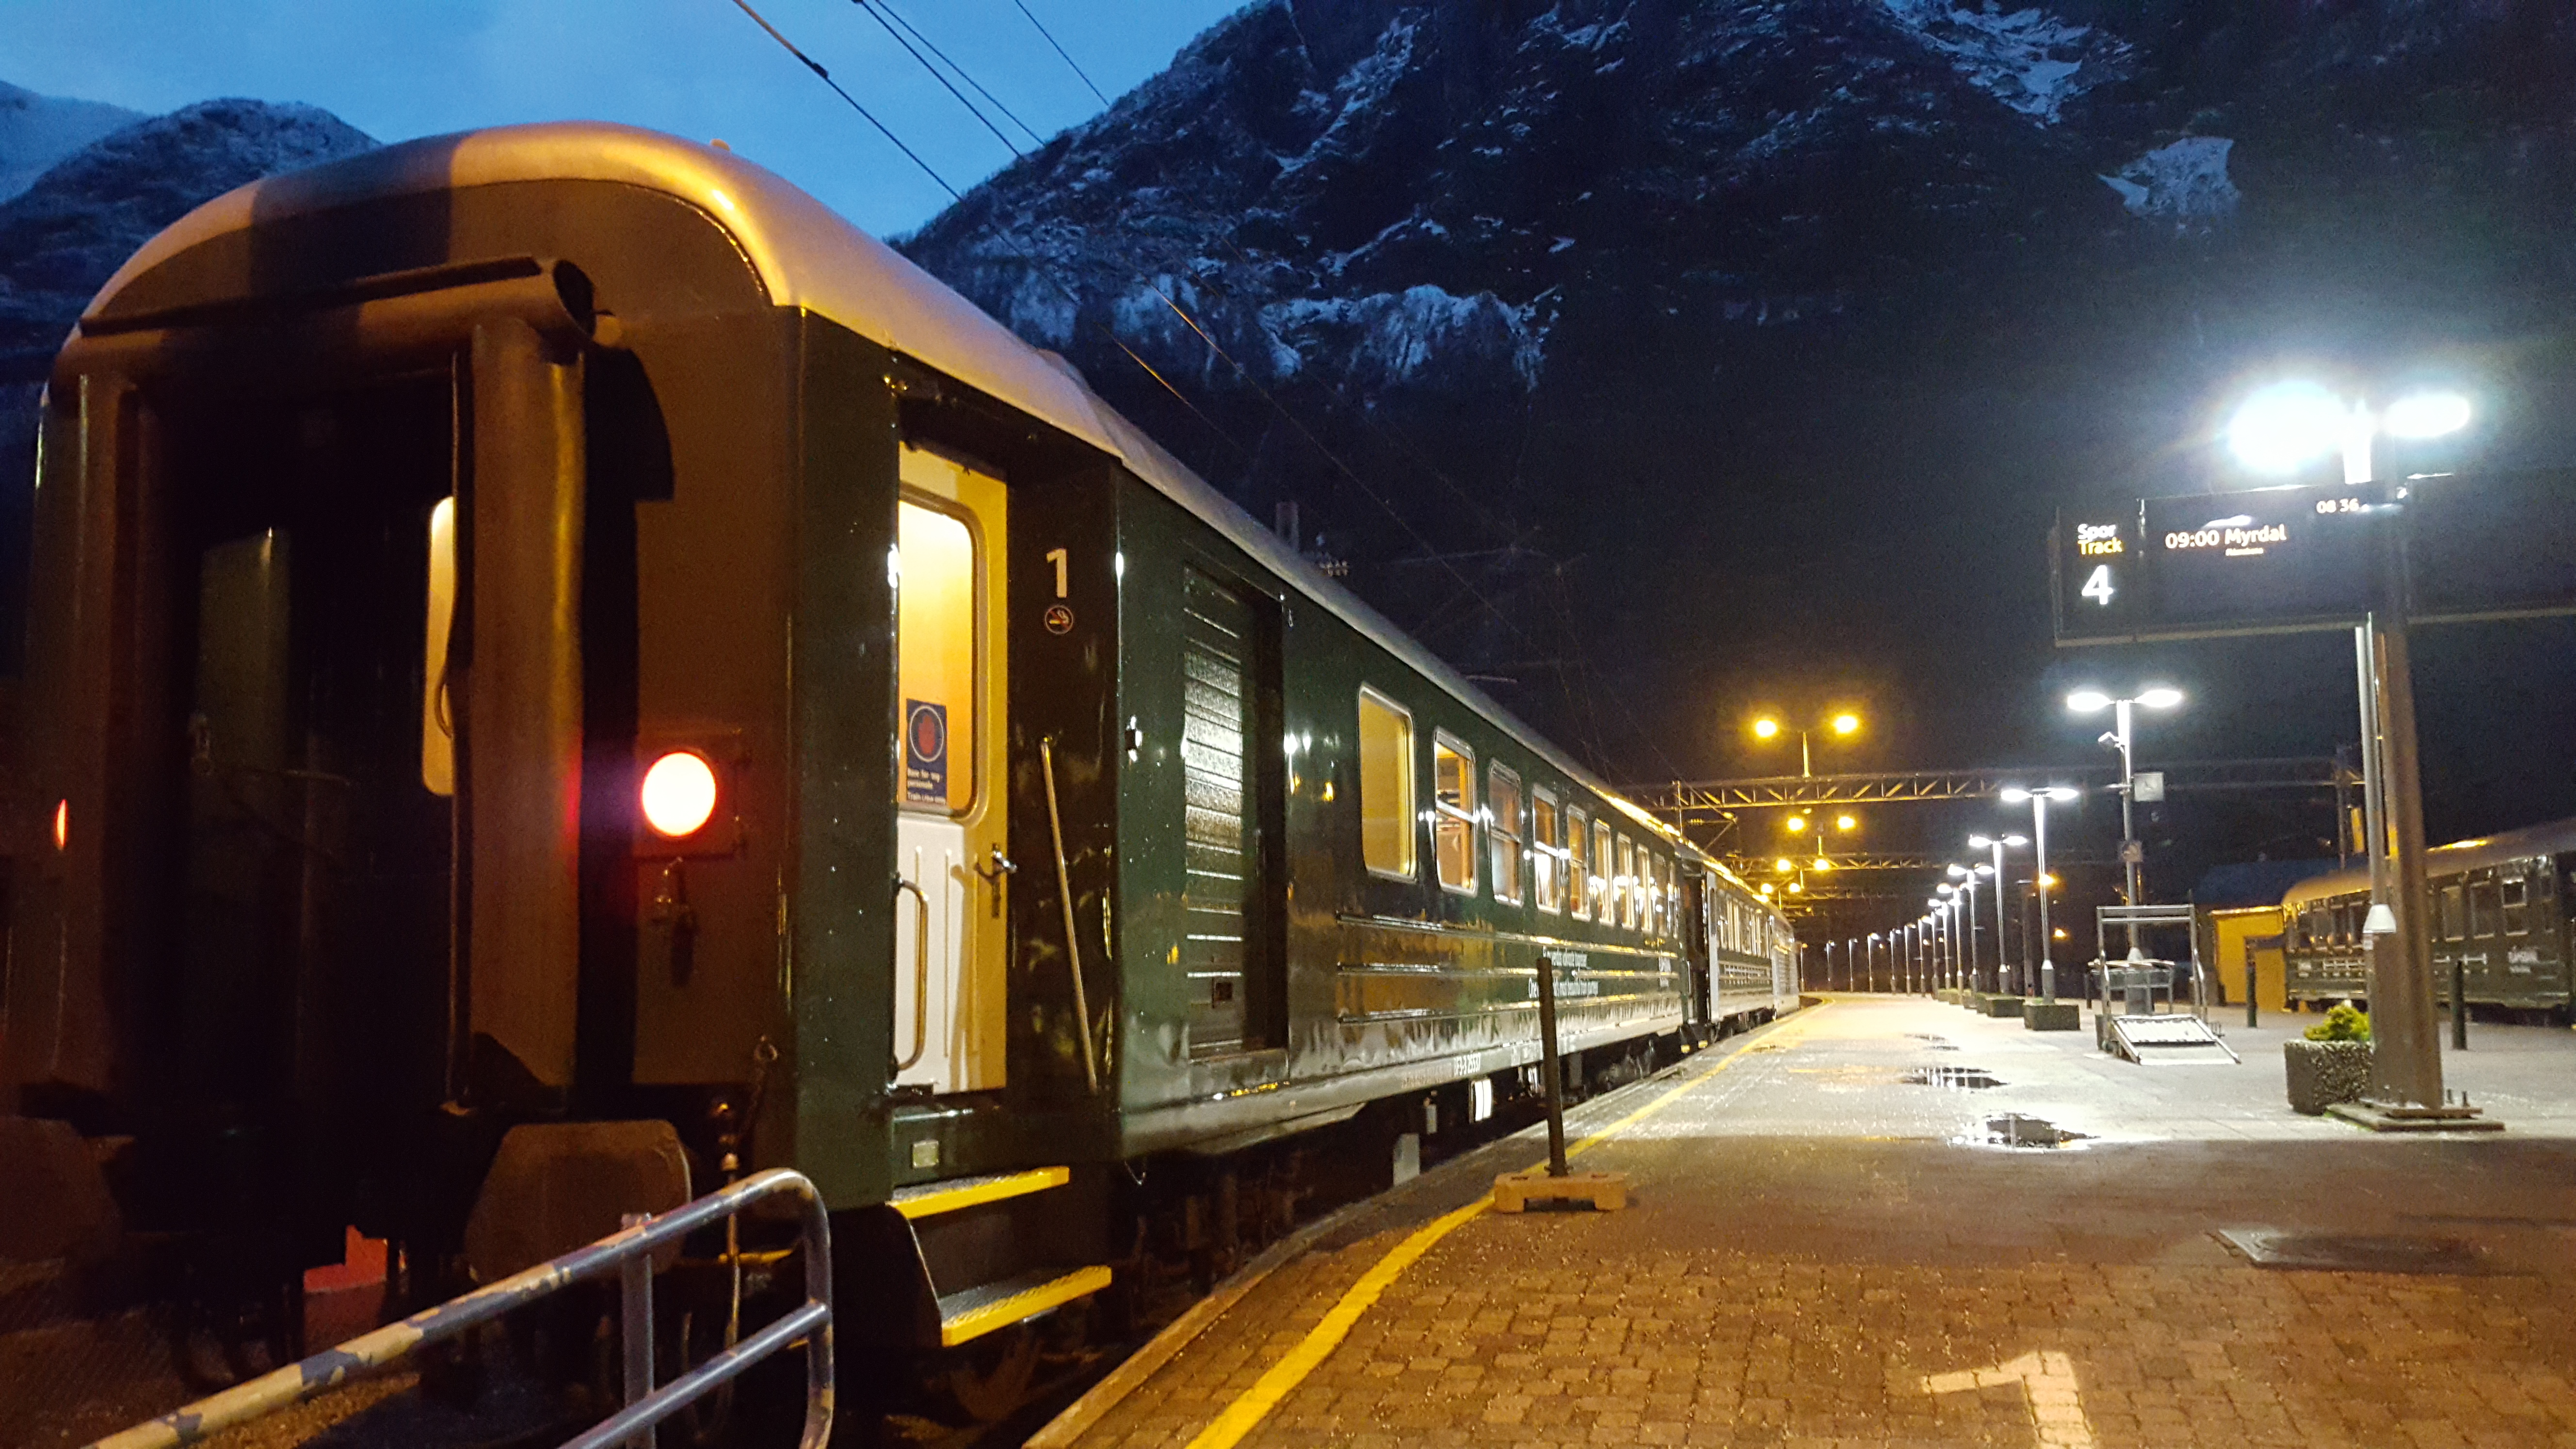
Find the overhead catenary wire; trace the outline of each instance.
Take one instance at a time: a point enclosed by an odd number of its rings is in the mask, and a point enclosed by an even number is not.
[[[871,0],[853,0],[854,4],[873,19],[944,89],[1016,157],[1021,154],[1017,145],[940,70],[904,34]]]
[[[1109,99],[1022,0],[1013,0],[1014,4],[1056,52],[1092,92],[1104,107],[1110,104]]]
[[[900,26],[951,70],[980,96],[1029,138],[1033,144],[1044,145],[1044,138],[972,76],[964,67],[942,50],[912,22],[893,7],[889,0],[865,0]]]
[[[829,71],[799,48],[744,0],[731,0],[760,28],[820,79],[956,201],[964,200],[961,193],[831,77]],[[1249,459],[1251,452],[1105,325],[1094,323],[1102,335],[1238,454]],[[1079,313],[1080,299],[1059,280],[1005,238],[1004,248],[1034,274],[1055,288]]]
[[[827,85],[855,111],[954,199],[962,200],[962,194],[832,77],[827,69],[795,45],[745,0],[732,1],[765,32]]]

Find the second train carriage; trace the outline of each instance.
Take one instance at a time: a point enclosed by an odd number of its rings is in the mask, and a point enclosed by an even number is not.
[[[2576,996],[2576,947],[2571,941],[2571,916],[2576,910],[2576,821],[2562,821],[2435,847],[2426,856],[2435,999],[2449,1003],[2456,966],[2468,1003],[2565,1013]],[[2369,990],[2363,935],[2370,899],[2368,870],[2359,867],[2306,880],[2285,894],[2282,905],[2286,995],[2293,1007],[2367,997]]]
[[[21,886],[11,926],[7,1065],[31,1104],[139,1136],[133,1222],[199,1235],[237,1284],[279,1283],[337,1255],[345,1222],[399,1241],[416,1267],[488,1279],[755,1165],[805,1170],[837,1213],[849,1341],[936,1350],[1094,1292],[1136,1253],[1168,1182],[1132,1165],[1172,1153],[1203,1163],[1408,1097],[1516,1085],[1536,1058],[1536,972],[1556,973],[1566,1049],[1622,1051],[1795,1005],[1794,942],[1776,912],[1317,572],[1107,408],[1075,375],[777,178],[720,150],[620,127],[565,123],[424,140],[250,186],[202,207],[149,243],[98,295],[50,375],[37,492]],[[1238,1211],[1230,1179],[1179,1215],[1190,1233]]]

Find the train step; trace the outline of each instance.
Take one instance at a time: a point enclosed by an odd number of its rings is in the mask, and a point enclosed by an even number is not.
[[[954,1212],[1062,1186],[1070,1180],[1070,1169],[1060,1166],[926,1183],[898,1190],[891,1196],[890,1203],[903,1217],[913,1220]]]
[[[942,1347],[953,1347],[1100,1291],[1112,1282],[1112,1270],[1104,1264],[1065,1270],[1044,1269],[937,1297]]]

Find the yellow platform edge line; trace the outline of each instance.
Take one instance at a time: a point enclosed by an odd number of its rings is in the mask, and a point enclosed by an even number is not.
[[[943,1347],[953,1347],[1071,1301],[1099,1291],[1112,1283],[1112,1269],[1104,1265],[1095,1265],[1076,1270],[1044,1284],[968,1312],[954,1320],[942,1320],[941,1339]]]
[[[1069,1167],[1057,1166],[1031,1170],[962,1185],[894,1201],[892,1205],[906,1220],[933,1216],[1061,1186],[1069,1182]]]
[[[1402,1272],[1450,1233],[1493,1207],[1490,1193],[1423,1226],[1395,1246],[1353,1284],[1309,1333],[1187,1443],[1187,1449],[1232,1449],[1333,1352],[1365,1313]],[[1720,1058],[1606,1127],[1568,1148],[1568,1157],[1586,1151],[1660,1110],[1731,1066],[1756,1044],[1803,1037],[1804,1015],[1797,1030],[1770,1023]],[[1830,1008],[1830,1003],[1813,1010],[1817,1015]]]

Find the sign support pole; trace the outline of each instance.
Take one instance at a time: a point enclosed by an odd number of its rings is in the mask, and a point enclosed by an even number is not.
[[[2422,803],[2408,633],[2410,580],[2402,503],[2382,523],[2378,609],[2366,626],[2375,646],[2365,655],[2373,667],[2380,786],[2376,800],[2388,828],[2373,825],[2372,852],[2375,901],[2394,909],[2393,932],[2370,934],[2373,1023],[2373,1095],[2392,1106],[2439,1107],[2443,1102],[2442,1068],[2431,976]]]

